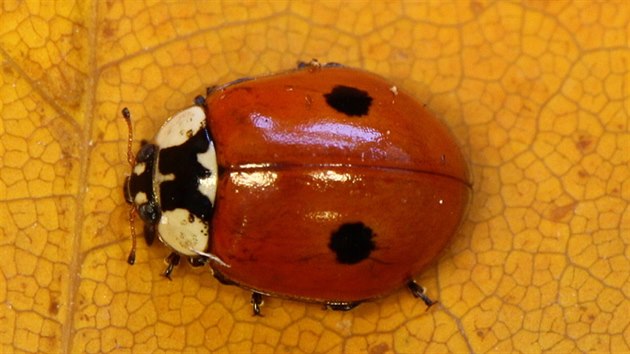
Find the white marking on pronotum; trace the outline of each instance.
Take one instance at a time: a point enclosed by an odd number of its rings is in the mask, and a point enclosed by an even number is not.
[[[209,233],[208,226],[201,218],[191,216],[191,212],[185,209],[179,208],[168,211],[163,211],[158,226],[158,233],[161,240],[176,251],[187,256],[194,256],[197,254],[192,250],[203,250],[207,248],[209,240]]]
[[[216,156],[216,152],[212,140],[210,142],[208,150],[204,153],[198,154],[197,157],[199,163],[211,172],[207,178],[203,178],[199,179],[199,185],[198,190],[210,200],[214,206],[218,181],[218,165]]]
[[[202,107],[196,106],[192,106],[175,114],[175,115],[169,118],[160,129],[155,139],[158,146],[162,149],[180,145],[184,143],[200,130],[205,128],[206,115]]]

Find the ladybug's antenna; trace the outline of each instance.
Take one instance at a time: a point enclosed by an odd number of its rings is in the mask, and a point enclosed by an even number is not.
[[[132,243],[132,247],[128,257],[127,262],[128,264],[132,265],[135,263],[136,253],[136,234],[135,227],[134,223],[136,214],[136,210],[135,206],[132,206],[129,211],[129,218],[130,228]]]
[[[132,168],[135,167],[135,157],[132,151],[133,137],[133,128],[131,120],[131,114],[128,108],[124,107],[122,111],[122,114],[127,124],[128,130],[127,154],[128,162]]]
[[[123,118],[124,118],[127,124],[128,130],[127,153],[127,158],[128,162],[132,169],[134,168],[136,163],[134,155],[132,151],[133,137],[133,129],[131,119],[131,115],[129,110],[126,106],[122,111]],[[134,222],[137,211],[135,206],[132,202],[129,212],[129,218],[130,230],[132,242],[132,247],[129,255],[127,261],[128,264],[132,265],[135,263],[136,249],[136,232]]]

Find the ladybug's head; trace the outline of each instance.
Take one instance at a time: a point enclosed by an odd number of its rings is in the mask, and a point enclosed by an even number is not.
[[[161,211],[155,193],[153,183],[154,169],[158,152],[158,146],[143,141],[141,148],[136,156],[131,175],[126,178],[123,188],[125,199],[127,203],[132,205],[143,221],[145,225],[144,232],[145,239],[148,245],[152,244],[155,238],[155,225],[160,221]]]

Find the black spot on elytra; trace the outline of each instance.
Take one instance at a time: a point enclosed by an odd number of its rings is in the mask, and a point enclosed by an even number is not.
[[[333,88],[331,92],[324,95],[327,104],[336,110],[349,116],[360,116],[367,115],[373,99],[369,95],[367,92],[353,87],[338,85]]]
[[[355,264],[369,257],[370,253],[375,249],[375,244],[373,240],[374,236],[372,229],[360,222],[355,223],[347,223],[343,224],[336,230],[332,232],[329,247],[336,254],[337,262],[344,264]]]
[[[171,147],[160,150],[160,155],[158,166],[160,173],[167,175],[172,174],[176,177],[170,181],[165,181],[160,184],[161,207],[163,211],[178,209],[186,209],[193,215],[207,222],[211,219],[213,209],[210,200],[199,191],[199,180],[210,175],[212,173],[198,162],[198,155],[207,151],[209,147],[210,138],[206,129],[200,129],[197,133],[181,145]]]

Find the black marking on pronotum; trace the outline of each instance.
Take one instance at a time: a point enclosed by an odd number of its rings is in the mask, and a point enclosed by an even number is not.
[[[161,149],[158,165],[159,172],[164,175],[174,175],[174,179],[160,183],[160,201],[162,210],[167,211],[178,209],[186,209],[195,216],[206,222],[210,221],[212,214],[212,205],[210,200],[199,191],[199,180],[208,177],[212,172],[198,162],[198,155],[207,152],[209,148],[210,138],[206,129],[200,129],[197,133],[181,145]]]
[[[335,254],[338,262],[344,264],[356,264],[369,257],[370,253],[375,249],[374,236],[373,230],[360,221],[355,223],[347,223],[343,224],[336,230],[332,232],[330,240],[329,247]]]
[[[367,115],[373,99],[369,96],[368,92],[353,87],[338,85],[333,88],[331,92],[324,95],[327,104],[336,110],[349,116],[360,116]]]

